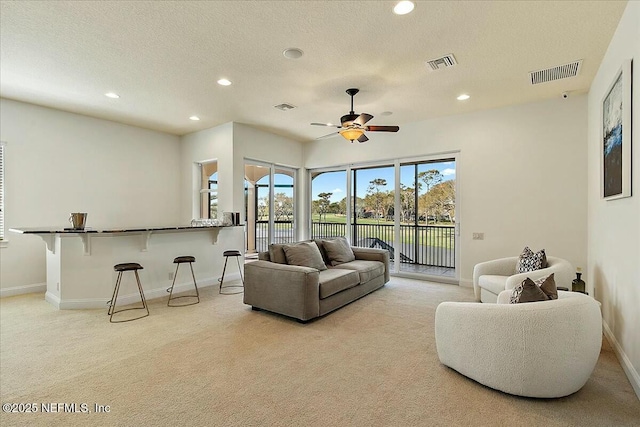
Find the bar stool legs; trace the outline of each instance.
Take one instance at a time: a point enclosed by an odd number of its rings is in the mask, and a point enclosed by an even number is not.
[[[114,266],[114,270],[118,272],[118,274],[112,297],[107,303],[109,307],[107,314],[110,316],[109,321],[112,323],[120,323],[140,319],[149,315],[149,311],[137,270],[144,269],[139,263],[126,263],[124,264],[119,264]],[[116,310],[117,298],[122,280],[122,276],[124,271],[132,271],[134,272],[142,304],[142,307],[134,307]],[[144,310],[147,312],[140,316],[134,318],[122,320],[113,320],[113,314],[130,310]]]
[[[200,302],[199,296],[199,292],[196,281],[192,265],[193,262],[195,262],[195,257],[191,256],[181,256],[175,258],[173,262],[176,264],[176,269],[171,287],[166,290],[170,293],[168,303],[166,304],[170,307],[178,307],[192,305],[196,304]],[[187,295],[173,296],[173,291],[179,267],[183,263],[189,263],[194,284],[196,295]],[[184,298],[196,298],[196,301],[178,304],[172,304],[172,301],[177,300]]]
[[[219,287],[219,294],[236,294],[244,292],[244,281],[241,267],[239,261],[239,259],[241,256],[240,252],[236,250],[229,250],[222,253],[225,258],[225,264],[224,264],[222,277],[218,280],[220,284]],[[228,259],[230,257],[235,257],[237,262],[239,272],[241,277],[242,285],[223,285]],[[242,290],[234,291],[222,291],[227,288],[242,288]]]

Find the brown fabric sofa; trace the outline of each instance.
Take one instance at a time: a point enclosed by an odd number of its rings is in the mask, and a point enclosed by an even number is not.
[[[269,252],[260,252],[258,261],[245,264],[244,303],[257,310],[262,309],[298,319],[303,322],[326,314],[343,306],[383,286],[389,279],[389,252],[383,249],[351,247],[356,259],[336,266],[331,266],[320,240],[316,241],[327,267],[325,271],[314,268],[288,264],[281,245],[270,245]]]

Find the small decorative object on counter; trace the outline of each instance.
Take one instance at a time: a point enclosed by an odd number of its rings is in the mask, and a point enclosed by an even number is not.
[[[585,290],[586,286],[585,282],[581,279],[582,271],[581,273],[581,268],[577,268],[576,277],[577,278],[572,281],[572,291],[576,292],[587,293]]]

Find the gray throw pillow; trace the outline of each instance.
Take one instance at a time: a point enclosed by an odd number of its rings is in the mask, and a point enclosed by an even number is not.
[[[286,256],[283,249],[284,244],[270,244],[268,249],[270,261],[276,263],[283,264],[287,264]]]
[[[327,268],[323,261],[322,256],[317,245],[313,242],[301,242],[293,244],[283,245],[283,250],[286,256],[287,264],[309,267],[319,270],[326,270]]]
[[[516,267],[516,272],[521,273],[528,272],[541,269],[542,268],[546,268],[547,264],[545,250],[543,249],[535,253],[528,247],[525,247],[523,251],[520,255]]]
[[[323,240],[323,245],[332,266],[335,266],[355,260],[355,256],[348,241],[344,238],[336,238],[338,239],[327,240]]]
[[[524,281],[513,289],[510,301],[511,304],[524,303],[531,302],[546,301],[550,299],[540,287],[533,282],[530,278],[526,278]]]
[[[534,282],[547,296],[550,299],[558,299],[557,289],[554,277],[554,273],[549,274],[551,275],[535,280]]]

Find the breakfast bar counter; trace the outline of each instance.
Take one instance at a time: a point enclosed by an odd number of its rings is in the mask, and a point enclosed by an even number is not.
[[[95,229],[91,228],[75,229],[56,227],[37,227],[11,228],[11,232],[40,237],[46,243],[46,279],[47,287],[45,299],[59,309],[90,308],[104,308],[112,293],[116,275],[113,265],[134,262],[141,264],[144,269],[140,271],[141,282],[147,299],[166,296],[166,288],[172,283],[174,267],[173,258],[188,255],[197,257],[193,266],[199,287],[215,285],[220,275],[224,250],[243,248],[244,228],[240,226],[206,226],[170,226],[113,228]],[[134,283],[123,283],[120,295],[123,303],[136,301],[137,289]],[[182,286],[188,288],[191,277],[183,276],[179,271],[174,292],[179,292]]]

